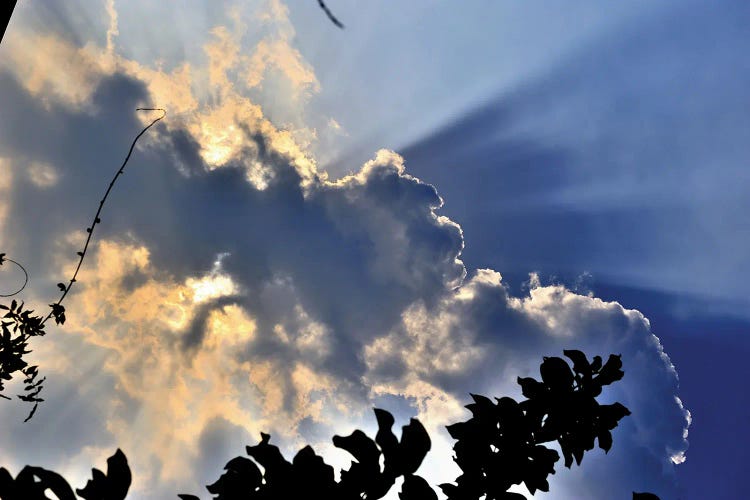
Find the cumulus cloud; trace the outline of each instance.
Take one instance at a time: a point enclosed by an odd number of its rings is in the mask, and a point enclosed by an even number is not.
[[[542,356],[557,355],[571,346],[593,355],[622,354],[626,377],[604,397],[624,402],[634,413],[617,433],[616,444],[606,462],[597,457],[585,464],[587,478],[595,469],[597,479],[584,485],[561,479],[570,489],[560,497],[603,498],[615,483],[620,490],[636,489],[658,491],[668,499],[675,494],[662,472],[669,469],[672,462],[678,463],[686,446],[684,430],[689,422],[689,415],[675,397],[677,390],[677,375],[655,336],[650,332],[648,320],[637,311],[624,309],[619,304],[577,294],[560,285],[548,286],[533,283],[527,297],[512,297],[503,284],[500,274],[491,270],[479,270],[457,290],[447,294],[431,308],[417,302],[403,313],[401,322],[388,334],[375,340],[365,349],[368,368],[367,378],[376,392],[402,393],[406,397],[429,400],[431,396],[412,389],[416,381],[441,388],[458,397],[469,392],[518,395],[515,376],[535,376]],[[431,417],[448,424],[455,416],[448,413],[444,419],[439,413]]]
[[[142,102],[166,103],[171,117],[140,148],[105,212],[95,245],[68,303],[68,325],[47,337],[36,355],[49,374],[50,400],[26,428],[7,405],[0,407],[4,421],[19,421],[19,427],[3,437],[2,457],[10,466],[36,462],[81,477],[116,444],[125,450],[135,471],[135,498],[195,491],[224,464],[208,464],[242,451],[238,444],[268,430],[287,451],[309,441],[340,466],[344,458],[331,450],[330,437],[358,426],[373,427],[372,404],[389,407],[402,419],[415,414],[432,430],[436,442],[425,472],[435,484],[453,476],[449,442],[441,426],[466,416],[462,407],[469,392],[517,395],[515,376],[533,375],[542,357],[573,347],[594,354],[622,353],[626,377],[604,397],[623,402],[634,413],[617,431],[610,457],[594,451],[581,469],[556,475],[549,498],[602,498],[602,491],[652,490],[668,498],[674,490],[670,460],[679,461],[684,451],[687,415],[677,398],[677,375],[641,313],[533,280],[527,296],[511,296],[497,270],[466,270],[460,258],[465,242],[460,226],[439,212],[443,202],[434,187],[409,174],[400,155],[383,149],[351,176],[329,181],[291,131],[277,128],[243,89],[249,79],[241,57],[242,24],[215,27],[205,47],[212,99],[197,91],[193,75],[200,70],[188,63],[168,72],[113,54],[117,14],[111,14],[106,47],[79,48],[59,38],[47,43],[70,60],[79,85],[51,77],[56,60],[33,61],[28,71],[15,64],[0,74],[0,103],[13,128],[0,124],[0,144],[11,158],[54,167],[58,181],[40,186],[15,174],[0,187],[14,194],[4,203],[6,231],[17,236],[16,250],[46,277],[32,290],[37,297],[61,275],[70,274],[70,261],[60,256],[73,255],[106,178],[101,159],[118,158],[140,123],[130,110]],[[259,47],[255,63],[271,68],[250,80],[257,85],[272,73],[284,74],[299,89],[313,90],[318,83],[298,52]],[[71,431],[43,434],[31,451],[27,439],[44,425]],[[285,8],[274,1],[267,20],[287,19]],[[48,139],[42,146],[27,138],[40,129]],[[284,20],[277,38],[292,43]]]

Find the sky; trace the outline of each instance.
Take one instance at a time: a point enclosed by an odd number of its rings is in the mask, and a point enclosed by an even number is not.
[[[23,263],[32,278],[23,298],[41,308],[55,298],[55,283],[69,278],[99,200],[134,136],[156,116],[134,108],[163,107],[168,116],[143,137],[104,209],[79,280],[66,302],[68,321],[31,346],[47,380],[44,402],[30,423],[22,423],[28,408],[9,402],[0,403],[0,463],[16,473],[26,463],[55,469],[77,486],[119,446],[135,471],[131,498],[174,498],[177,492],[203,495],[227,461],[268,431],[289,456],[307,442],[339,468],[348,464],[347,455],[331,446],[332,435],[376,428],[372,406],[390,410],[400,426],[416,415],[430,431],[434,445],[419,473],[434,485],[458,476],[444,425],[468,418],[469,393],[520,396],[515,376],[535,376],[542,358],[573,347],[593,356],[621,352],[626,376],[601,396],[606,402],[620,401],[633,412],[617,427],[611,452],[591,451],[578,469],[559,468],[542,499],[630,498],[630,491],[651,491],[666,499],[738,498],[750,441],[747,380],[750,229],[743,208],[750,200],[748,169],[750,74],[747,3],[702,1],[566,2],[327,1],[346,29],[335,28],[314,1],[28,1],[19,2],[0,49],[0,251]],[[3,268],[0,286],[11,289],[17,276]]]

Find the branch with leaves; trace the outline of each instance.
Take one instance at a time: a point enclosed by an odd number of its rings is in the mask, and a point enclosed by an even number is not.
[[[29,338],[46,335],[45,324],[50,318],[54,318],[56,324],[61,325],[66,321],[65,308],[62,304],[76,281],[91,242],[95,227],[102,222],[100,218],[104,205],[118,178],[123,174],[138,141],[149,129],[166,116],[166,111],[161,108],[137,108],[136,111],[162,111],[161,115],[144,127],[134,139],[123,162],[116,172],[99,204],[90,226],[86,228],[87,237],[82,249],[77,252],[78,263],[74,272],[67,284],[61,282],[56,285],[62,293],[56,302],[49,304],[50,312],[44,317],[33,314],[33,310],[25,308],[24,302],[13,299],[10,305],[0,304],[0,311],[6,311],[0,320],[2,335],[0,339],[0,398],[11,399],[1,393],[4,388],[3,381],[11,381],[15,373],[20,372],[24,375],[24,393],[17,395],[19,399],[34,405],[25,421],[31,420],[36,411],[39,403],[44,401],[40,395],[45,378],[38,379],[38,366],[29,366],[24,357],[32,351],[28,349]],[[13,297],[25,290],[29,277],[27,271],[19,262],[6,257],[6,253],[0,253],[0,266],[7,262],[19,267],[24,274],[24,281],[21,287],[12,293],[0,295],[0,297]]]
[[[471,419],[446,427],[456,442],[454,459],[463,472],[454,482],[439,485],[449,500],[524,500],[524,495],[507,491],[514,485],[524,484],[531,493],[550,490],[547,480],[560,456],[556,450],[543,446],[548,442],[558,442],[568,468],[575,462],[580,465],[585,452],[593,449],[595,440],[606,453],[612,446],[612,431],[629,412],[622,404],[600,405],[596,400],[603,387],[621,379],[623,374],[620,356],[611,355],[605,363],[596,355],[590,363],[582,351],[570,350],[563,353],[574,363],[572,368],[562,357],[545,358],[540,368],[541,381],[531,378],[518,378],[526,400],[518,402],[508,396],[492,401],[484,396],[472,395],[474,402],[466,406],[472,413]],[[427,482],[416,473],[431,447],[430,436],[416,418],[403,427],[400,438],[391,431],[396,419],[387,410],[374,409],[378,430],[373,440],[359,429],[347,436],[333,436],[333,445],[351,454],[354,460],[337,482],[333,469],[309,445],[300,450],[290,463],[263,432],[259,444],[245,447],[248,457],[238,456],[228,462],[221,477],[206,488],[214,500],[282,500],[304,498],[335,500],[383,499],[399,478],[403,478],[399,499],[404,500],[437,500],[437,494]],[[14,480],[7,470],[0,468],[0,500],[45,498],[31,495],[48,486],[61,498],[75,499],[69,486],[59,475],[43,469],[26,467]],[[93,480],[77,495],[87,500],[124,500],[131,478],[125,455],[119,450],[108,461],[108,474],[94,469]],[[632,492],[633,500],[659,500],[654,494]],[[201,500],[194,494],[178,494],[180,500]]]

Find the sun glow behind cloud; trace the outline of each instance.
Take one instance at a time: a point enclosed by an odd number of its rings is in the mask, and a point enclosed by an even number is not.
[[[134,215],[130,233],[109,235],[97,243],[68,305],[71,314],[62,335],[40,353],[40,363],[72,384],[87,380],[96,396],[78,402],[84,409],[95,406],[106,430],[71,458],[88,465],[103,458],[114,443],[126,450],[135,471],[135,494],[147,497],[156,482],[162,492],[199,491],[201,481],[211,479],[230,456],[216,456],[215,469],[190,476],[215,425],[253,439],[266,430],[289,451],[308,441],[343,466],[348,462],[331,451],[330,436],[358,425],[373,426],[369,407],[389,401],[408,407],[399,417],[415,412],[434,435],[434,451],[424,470],[434,483],[454,475],[449,442],[441,427],[464,416],[462,405],[469,391],[513,392],[515,376],[531,373],[542,355],[557,354],[573,342],[594,353],[623,352],[634,387],[650,384],[658,398],[622,391],[636,411],[630,432],[643,440],[634,444],[626,441],[609,457],[621,468],[602,478],[626,477],[631,457],[660,465],[684,452],[685,412],[674,400],[676,375],[640,312],[531,280],[528,297],[511,297],[498,272],[491,270],[466,271],[460,259],[464,241],[460,226],[438,212],[443,202],[433,187],[408,174],[402,157],[384,149],[354,174],[331,182],[315,163],[305,138],[315,137],[315,131],[300,122],[276,126],[251,94],[283,80],[284,98],[302,109],[321,87],[313,69],[293,46],[294,34],[285,5],[272,0],[249,18],[230,8],[226,25],[213,26],[202,45],[204,58],[166,65],[127,58],[117,52],[118,14],[113,2],[106,3],[106,46],[87,41],[82,47],[65,38],[23,31],[23,25],[9,33],[1,58],[27,93],[43,103],[47,112],[79,114],[93,121],[105,119],[90,104],[112,76],[123,76],[144,88],[150,104],[167,107],[170,120],[141,148],[144,155],[170,156],[168,180],[159,211],[173,216],[167,221]],[[160,254],[167,234],[209,240],[211,251],[199,270],[180,263],[191,254],[191,244]],[[83,233],[57,234],[58,248],[74,251]],[[70,264],[50,256],[49,275],[70,274]],[[220,185],[221,199],[203,199],[193,194],[207,191],[213,181]],[[247,47],[248,29],[257,22],[266,30]],[[62,177],[80,168],[72,163],[56,165]],[[81,358],[87,359],[88,370],[65,373]],[[663,422],[652,423],[650,414],[667,415]],[[219,217],[212,212],[220,202],[227,204]],[[188,137],[188,146],[174,146],[178,137]],[[91,383],[91,371],[106,375]]]
[[[229,275],[221,273],[221,261],[229,254],[220,254],[215,261],[209,274],[199,279],[187,278],[186,285],[193,290],[192,300],[196,303],[205,302],[209,300],[232,295],[238,293],[238,288]]]

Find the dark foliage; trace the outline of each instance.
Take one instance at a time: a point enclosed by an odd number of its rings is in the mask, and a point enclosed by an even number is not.
[[[602,367],[602,358],[596,355],[590,363],[581,351],[567,349],[564,353],[573,363],[573,370],[566,361],[558,357],[545,358],[540,368],[541,381],[531,378],[518,378],[526,400],[519,402],[507,397],[493,401],[483,396],[473,395],[474,403],[467,405],[472,414],[472,419],[448,426],[448,431],[457,442],[454,447],[456,462],[464,473],[456,479],[456,484],[441,484],[441,488],[450,500],[474,500],[486,495],[486,499],[523,499],[521,495],[506,492],[513,485],[524,483],[531,493],[549,490],[548,475],[555,472],[554,467],[559,458],[558,452],[543,445],[547,442],[557,441],[565,459],[565,466],[570,468],[574,459],[579,466],[586,451],[593,449],[596,439],[600,448],[608,452],[612,445],[611,431],[617,426],[620,419],[630,414],[629,410],[619,403],[600,405],[596,400],[604,386],[621,379],[623,374],[620,356],[612,355]]]
[[[381,499],[394,484],[397,478],[404,476],[404,484],[401,495],[402,500],[437,499],[434,492],[421,477],[414,475],[430,448],[430,439],[425,429],[418,420],[412,419],[409,424],[403,427],[400,440],[392,432],[394,417],[386,410],[374,409],[379,428],[374,440],[358,429],[348,436],[334,436],[333,445],[350,453],[355,459],[348,470],[342,471],[340,481],[335,480],[333,468],[329,465],[308,446],[299,451],[291,462],[287,461],[276,446],[270,444],[270,435],[262,434],[261,443],[246,448],[248,454],[253,460],[243,457],[236,457],[226,464],[224,474],[214,483],[206,487],[215,500],[311,498],[323,498],[333,500]],[[184,500],[196,500],[196,495],[178,495]],[[257,467],[256,463],[263,467],[263,472]]]
[[[523,500],[523,495],[507,492],[511,486],[523,483],[532,492],[549,490],[547,479],[560,455],[541,443],[557,441],[565,458],[565,465],[580,464],[586,451],[593,449],[595,440],[606,453],[612,446],[611,432],[629,412],[622,404],[600,405],[596,400],[604,387],[623,377],[621,358],[612,354],[606,363],[596,355],[590,363],[582,352],[572,350],[563,352],[573,363],[572,369],[566,361],[557,357],[545,358],[540,368],[541,382],[531,378],[518,378],[526,400],[519,402],[507,397],[493,400],[479,395],[472,395],[474,402],[466,406],[473,414],[469,420],[448,426],[449,433],[456,441],[454,459],[463,472],[453,483],[439,485],[450,500]],[[270,435],[262,433],[259,444],[246,447],[248,457],[238,456],[228,462],[221,477],[206,488],[214,500],[284,500],[289,499],[372,500],[384,497],[399,477],[404,477],[399,497],[403,500],[437,500],[437,494],[416,472],[432,445],[427,432],[417,418],[402,427],[400,439],[393,433],[394,417],[383,409],[374,409],[378,430],[373,440],[359,429],[347,436],[333,436],[333,445],[350,453],[355,459],[337,482],[333,470],[309,445],[300,450],[290,462],[282,454],[277,446],[270,444]],[[25,467],[14,480],[8,471],[0,468],[0,500],[45,499],[44,490],[48,488],[61,500],[76,499],[67,481],[56,473],[37,467]],[[85,500],[120,500],[125,498],[131,482],[131,474],[124,454],[118,450],[108,461],[107,475],[93,468],[93,479],[75,493]],[[654,494],[633,492],[633,500],[659,500]],[[179,494],[181,500],[201,500],[195,495]]]
[[[572,361],[573,367],[559,357],[545,358],[540,368],[541,381],[531,378],[518,378],[526,400],[519,402],[507,397],[493,401],[481,395],[472,395],[474,402],[466,406],[472,413],[470,420],[448,426],[449,433],[456,441],[454,459],[463,472],[454,483],[439,485],[450,500],[523,500],[523,495],[507,492],[511,486],[524,483],[531,493],[550,490],[547,478],[560,458],[558,452],[542,444],[557,441],[565,458],[565,465],[580,464],[586,451],[593,449],[595,440],[606,453],[612,446],[612,431],[629,411],[622,404],[600,405],[596,400],[604,386],[621,379],[624,374],[619,355],[611,355],[605,364],[598,355],[590,362],[580,350],[566,350],[563,354]],[[349,452],[356,460],[347,471],[342,471],[340,483],[334,480],[333,470],[308,446],[302,449],[291,463],[285,460],[276,447],[269,444],[270,436],[263,434],[260,444],[246,449],[250,457],[265,469],[262,473],[251,459],[237,457],[228,463],[221,478],[207,488],[215,500],[253,499],[322,498],[347,500],[383,498],[400,476],[404,477],[399,499],[404,500],[438,500],[435,491],[415,473],[430,448],[430,439],[422,426],[415,418],[403,429],[400,441],[392,434],[393,416],[387,411],[374,409],[379,428],[374,441],[358,430],[349,436],[332,438],[334,445]],[[633,498],[647,500],[658,497],[647,493],[633,493]],[[184,500],[200,500],[194,495],[178,495]],[[379,463],[381,453],[384,459],[382,469]]]
[[[88,480],[87,483],[83,489],[76,489],[76,493],[82,498],[89,500],[120,500],[125,498],[129,489],[132,479],[131,472],[124,454],[119,448],[112,457],[107,459],[107,473],[105,474],[96,468],[92,469],[92,479]]]
[[[6,469],[0,467],[0,500],[49,500],[44,491],[49,490],[60,500],[76,500],[76,496],[67,481],[57,473],[38,467],[26,466],[14,479]],[[131,483],[131,474],[126,457],[122,451],[118,449],[107,461],[107,474],[97,469],[92,469],[92,477],[83,489],[76,489],[77,496],[86,500],[121,500],[125,499]]]
[[[2,317],[0,321],[2,332],[0,339],[0,398],[11,399],[3,394],[4,382],[11,380],[16,372],[22,373],[24,377],[23,382],[24,386],[23,393],[16,396],[23,401],[34,404],[31,411],[26,419],[28,421],[34,414],[38,404],[44,400],[39,396],[45,377],[38,378],[38,366],[31,366],[24,360],[24,356],[31,352],[28,348],[28,342],[30,338],[45,335],[44,323],[41,317],[33,314],[33,310],[25,309],[24,303],[14,300],[8,305],[0,304],[0,313]]]

